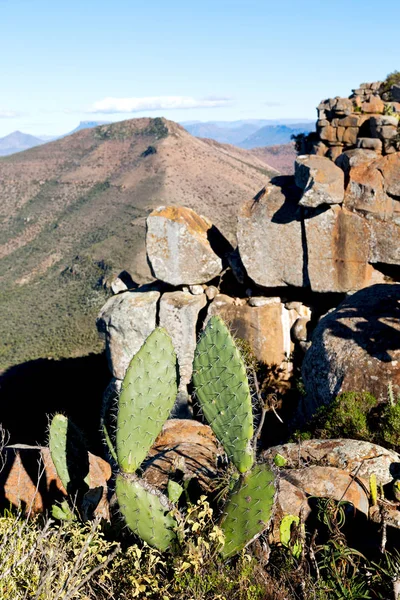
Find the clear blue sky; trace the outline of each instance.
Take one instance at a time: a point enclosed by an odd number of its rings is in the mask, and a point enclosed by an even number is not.
[[[17,129],[34,134],[58,134],[71,130],[82,120],[118,120],[146,115],[163,116],[177,121],[194,120],[231,120],[251,118],[315,118],[315,105],[323,98],[338,95],[348,96],[352,88],[362,82],[384,78],[387,73],[400,68],[400,53],[398,15],[394,4],[381,4],[367,0],[302,0],[112,0],[0,0],[0,137]]]

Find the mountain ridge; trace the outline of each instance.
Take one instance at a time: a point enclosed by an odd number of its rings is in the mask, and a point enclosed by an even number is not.
[[[180,125],[160,118],[152,119],[145,118],[125,121],[82,130],[70,136],[0,159],[0,195],[3,201],[0,207],[0,310],[4,318],[5,330],[0,351],[0,369],[31,358],[81,355],[102,348],[92,327],[96,314],[107,294],[105,284],[122,271],[127,270],[138,283],[152,280],[146,260],[144,245],[146,215],[158,205],[186,205],[212,220],[231,242],[235,243],[236,213],[242,202],[255,194],[276,171],[245,150],[193,137]]]

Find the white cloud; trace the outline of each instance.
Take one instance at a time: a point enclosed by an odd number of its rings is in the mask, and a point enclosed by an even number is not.
[[[5,118],[3,119],[11,118],[15,118],[19,116],[19,113],[18,113],[14,111],[3,109],[0,108],[0,118]]]
[[[145,111],[202,108],[214,108],[227,106],[231,104],[231,98],[209,97],[211,98],[198,99],[188,96],[161,96],[159,97],[149,97],[117,98],[109,97],[94,103],[88,112],[93,113],[111,114],[118,113],[131,113]]]

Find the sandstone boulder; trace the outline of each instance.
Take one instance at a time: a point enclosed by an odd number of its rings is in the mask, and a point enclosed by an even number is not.
[[[215,250],[221,254],[227,249],[228,245],[214,225],[204,217],[197,215],[193,210],[183,207],[171,207],[160,207],[153,211],[147,219],[146,250],[155,278],[175,286],[199,284],[208,282],[218,275],[222,269],[222,258],[216,254]]]
[[[363,113],[365,113],[378,114],[383,113],[384,107],[385,106],[383,100],[378,96],[370,96],[367,102],[364,102],[361,107]]]
[[[339,204],[343,202],[344,196],[344,172],[338,167],[328,158],[310,155],[298,156],[295,162],[295,181],[297,186],[304,191],[300,203],[302,206],[313,207],[317,207],[324,204]]]
[[[251,346],[257,359],[269,365],[275,364],[282,367],[288,368],[287,358],[291,353],[293,349],[290,335],[290,331],[294,321],[297,317],[287,310],[279,298],[254,297],[247,302],[243,300],[238,302],[225,295],[221,294],[215,297],[208,310],[208,318],[214,315],[220,315],[228,325],[236,337],[246,340]]]
[[[375,474],[378,482],[384,485],[400,475],[400,454],[382,447],[378,445],[363,441],[347,439],[336,439],[330,440],[318,439],[302,440],[301,444],[295,443],[290,443],[269,448],[261,454],[264,461],[272,460],[277,453],[283,456],[287,462],[284,469],[296,469],[312,466],[322,466],[334,467],[369,480],[370,475]]]
[[[217,458],[224,454],[210,427],[193,420],[176,419],[167,421],[149,453],[149,455],[143,465],[144,479],[162,490],[166,488],[169,477],[176,475],[187,481],[191,479],[196,480],[204,492],[213,491],[218,483],[218,475],[222,475],[222,470],[217,467]]]
[[[357,147],[359,148],[372,150],[380,154],[382,153],[382,142],[380,139],[374,138],[359,137],[357,141]]]
[[[305,226],[307,249],[307,271],[312,290],[316,292],[346,292],[360,289],[374,282],[375,273],[373,267],[369,264],[370,234],[369,223],[362,216],[338,206],[333,206],[327,210],[322,207],[309,215],[305,220]]]
[[[312,344],[305,356],[302,368],[302,375],[307,395],[302,409],[306,418],[312,417],[320,406],[330,404],[338,394],[345,391],[370,392],[378,399],[386,397],[388,384],[392,383],[396,395],[400,392],[400,284],[381,284],[368,287],[352,295],[322,319],[314,331],[312,338]]]
[[[163,294],[160,301],[159,320],[160,326],[165,328],[171,337],[177,355],[179,367],[179,391],[187,394],[187,386],[191,380],[192,374],[192,366],[196,344],[196,331],[199,313],[205,306],[207,302],[205,293],[198,295],[194,295],[189,292],[179,291]]]
[[[379,157],[371,162],[367,162],[359,164],[353,164],[350,169],[348,175],[348,184],[346,190],[344,206],[359,211],[363,214],[369,213],[371,216],[375,216],[381,221],[386,221],[395,220],[398,214],[399,208],[399,201],[395,198],[400,197],[400,152],[383,157]]]
[[[259,285],[265,287],[276,287],[289,285],[300,287],[308,284],[303,268],[303,244],[301,216],[298,204],[300,191],[294,184],[293,177],[276,177],[271,182],[256,198],[245,203],[239,212],[237,234],[240,256],[249,277]]]
[[[290,469],[282,472],[282,477],[287,481],[309,497],[324,498],[332,498],[338,501],[342,500],[352,503],[355,509],[368,516],[369,505],[368,481],[359,478],[359,482],[353,478],[345,471],[331,467],[327,467],[311,466],[304,469]]]
[[[372,162],[379,157],[373,150],[369,150],[358,148],[353,149],[344,151],[335,161],[336,165],[342,169],[346,175],[348,174],[351,168],[360,166]]]
[[[143,292],[127,291],[110,298],[103,307],[97,319],[98,330],[105,335],[107,357],[112,375],[118,379],[123,379],[130,361],[156,326],[157,303],[160,296],[159,292],[155,291]]]

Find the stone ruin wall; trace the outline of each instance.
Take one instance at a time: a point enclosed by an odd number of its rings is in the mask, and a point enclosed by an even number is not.
[[[317,134],[318,138],[314,143],[310,153],[328,157],[333,161],[337,160],[344,151],[357,148],[375,151],[380,156],[396,152],[396,146],[395,141],[399,133],[400,105],[400,86],[394,85],[389,92],[381,92],[382,82],[362,83],[358,88],[352,90],[352,94],[347,98],[336,97],[322,101],[318,106]]]

